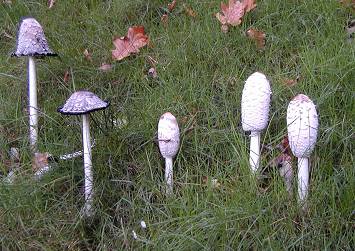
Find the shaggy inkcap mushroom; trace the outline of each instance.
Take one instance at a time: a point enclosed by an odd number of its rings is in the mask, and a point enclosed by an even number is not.
[[[256,172],[259,167],[260,151],[260,135],[262,130],[265,129],[268,123],[269,115],[269,108],[271,96],[271,90],[269,82],[264,74],[258,72],[254,72],[246,81],[242,94],[242,101],[241,105],[242,117],[242,126],[244,131],[250,131],[250,160],[249,160],[252,171]]]
[[[314,148],[317,139],[318,123],[318,117],[315,105],[306,95],[299,94],[290,102],[287,111],[287,115],[288,137],[292,153],[298,158],[298,187],[299,201],[305,205],[306,199],[307,199],[309,178],[309,158]]]
[[[173,190],[173,159],[177,153],[179,149],[180,137],[179,127],[176,119],[169,111],[161,116],[158,125],[158,134],[159,148],[162,155],[165,159],[165,178],[167,185],[167,191],[166,189],[167,194],[172,194]]]
[[[63,114],[70,115],[81,115],[83,122],[82,126],[83,134],[83,150],[84,162],[85,184],[85,204],[83,210],[84,216],[91,216],[93,213],[93,175],[92,170],[91,151],[90,134],[89,117],[89,113],[99,110],[107,108],[109,105],[109,103],[100,99],[96,95],[91,92],[87,91],[78,91],[73,93],[70,97],[66,102],[63,107],[58,108],[58,111]]]
[[[18,32],[17,37],[17,44],[15,52],[11,55],[18,57],[23,56],[57,56],[49,47],[46,39],[44,34],[42,26],[38,23],[36,19],[29,17],[27,18],[23,18],[20,23]]]
[[[29,137],[31,149],[34,153],[37,151],[38,125],[38,117],[37,94],[36,74],[35,63],[34,57],[49,56],[54,56],[56,55],[49,47],[42,28],[41,25],[33,18],[29,17],[27,18],[23,18],[20,23],[17,35],[17,44],[15,52],[11,55],[19,57],[23,56],[28,57],[28,81],[29,89],[28,87],[29,103],[28,109],[29,111],[29,124],[30,128],[29,133]]]

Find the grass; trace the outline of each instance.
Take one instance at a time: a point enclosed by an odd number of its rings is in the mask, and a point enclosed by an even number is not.
[[[5,176],[8,171],[9,147],[19,147],[21,155],[21,170],[14,184],[0,183],[0,241],[4,250],[115,250],[119,249],[176,250],[262,250],[296,249],[301,250],[351,250],[355,247],[354,226],[355,193],[354,184],[355,177],[353,144],[354,138],[354,40],[349,44],[344,27],[354,14],[351,9],[342,7],[337,1],[321,0],[299,1],[259,0],[257,9],[247,14],[242,24],[223,35],[214,14],[219,11],[219,1],[179,1],[165,28],[160,20],[168,1],[116,0],[56,1],[56,5],[49,10],[45,1],[20,1],[0,4],[0,100],[1,104],[0,115],[1,172]],[[286,133],[286,111],[289,100],[298,93],[305,93],[316,103],[320,118],[318,142],[311,159],[312,170],[309,209],[304,213],[298,208],[295,195],[289,198],[277,169],[269,167],[266,180],[261,182],[250,176],[248,162],[248,139],[240,126],[240,99],[244,82],[249,75],[257,70],[265,73],[271,81],[273,94],[269,127],[262,135],[263,144],[274,147],[262,155],[262,167],[279,154],[275,147]],[[98,112],[92,116],[96,122],[91,124],[92,134],[98,144],[93,151],[96,216],[91,219],[81,219],[83,175],[81,158],[59,163],[57,168],[37,183],[31,179],[31,156],[28,145],[26,107],[27,62],[25,58],[11,58],[10,53],[15,47],[17,24],[20,17],[32,15],[43,25],[50,47],[61,56],[37,60],[39,106],[41,110],[39,150],[58,154],[70,152],[81,148],[80,124],[78,118],[61,116],[56,110],[74,90],[87,89],[112,102],[106,113]],[[164,196],[163,165],[155,140],[158,118],[166,111],[171,111],[178,119],[182,133],[181,148],[174,164],[175,194],[171,199]],[[112,37],[125,35],[129,26],[144,25],[152,43],[136,55],[119,62],[111,62]],[[268,35],[265,50],[259,50],[244,34],[251,27],[262,30]],[[148,56],[157,60],[158,79],[149,78],[146,73],[150,67]],[[103,72],[97,69],[102,62],[113,63],[113,71]],[[217,179],[221,185],[217,188],[203,182],[204,176]],[[182,3],[192,8],[198,15],[195,19],[186,15]],[[128,124],[120,128],[111,124],[112,119],[126,119]],[[294,79],[299,76],[301,81],[291,87],[284,84],[283,79]],[[92,54],[93,62],[86,61],[83,52],[87,48]],[[67,70],[71,75],[70,82],[64,82],[63,76]],[[147,229],[142,229],[139,224],[142,219],[147,223]],[[132,229],[138,234],[138,240],[132,238]]]

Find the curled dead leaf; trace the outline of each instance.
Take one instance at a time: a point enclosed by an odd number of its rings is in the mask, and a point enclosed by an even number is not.
[[[197,16],[197,13],[190,7],[184,4],[184,8],[186,15],[187,15],[194,18]]]
[[[57,0],[48,0],[48,8],[51,9],[54,5],[56,1]]]
[[[68,83],[70,79],[70,74],[68,70],[64,73],[64,75],[63,79],[64,83]]]
[[[104,72],[106,72],[112,70],[112,65],[110,64],[104,63],[103,62],[99,68],[99,70],[100,70]]]
[[[148,36],[145,33],[144,27],[142,26],[133,26],[128,29],[128,31],[127,36],[115,38],[113,41],[115,48],[112,52],[112,58],[115,60],[121,60],[127,57],[133,53],[138,53],[140,48],[145,46],[148,44],[149,40]]]
[[[48,166],[48,158],[50,157],[49,153],[45,152],[46,153],[35,153],[35,154],[32,160],[32,170],[35,172],[47,166]]]
[[[87,58],[85,59],[89,61],[92,62],[92,58],[91,53],[87,50],[89,49],[85,49],[83,53],[85,58]]]
[[[265,40],[266,36],[264,32],[254,29],[248,29],[246,33],[248,37],[255,41],[257,46],[257,48],[262,49],[265,47]]]
[[[153,78],[157,78],[158,74],[157,76],[157,72],[155,68],[153,67],[151,67],[148,71],[148,76],[149,76]]]
[[[256,8],[257,4],[256,6],[255,0],[246,0],[242,1],[245,8],[245,12],[249,12],[255,8]]]
[[[161,21],[164,27],[166,27],[168,23],[168,15],[167,14],[163,14],[161,17]]]
[[[168,8],[169,12],[172,12],[176,6],[176,0],[173,0],[172,2],[168,4]]]

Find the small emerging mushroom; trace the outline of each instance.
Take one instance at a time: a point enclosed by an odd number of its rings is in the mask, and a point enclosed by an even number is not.
[[[264,74],[258,72],[254,72],[246,81],[242,94],[241,110],[242,114],[242,126],[244,131],[250,131],[250,156],[249,160],[252,172],[254,173],[258,170],[259,166],[260,158],[260,135],[262,130],[265,129],[268,123],[269,115],[269,108],[271,96],[271,90],[269,82]]]
[[[170,195],[173,193],[173,159],[176,155],[178,151],[179,147],[180,137],[179,127],[176,118],[169,112],[163,114],[160,118],[158,125],[158,134],[159,148],[162,155],[165,159],[165,178],[167,186],[166,191],[167,194]]]
[[[29,116],[29,124],[30,128],[29,137],[32,153],[37,151],[38,125],[38,117],[37,94],[36,80],[35,57],[52,56],[56,56],[49,47],[42,28],[41,25],[33,18],[29,17],[21,20],[17,36],[17,44],[16,49],[12,56],[21,57],[23,56],[28,57],[28,86],[29,104],[28,108]]]
[[[315,146],[318,128],[318,117],[315,105],[306,95],[298,94],[289,104],[287,110],[287,119],[288,137],[292,154],[298,158],[298,190],[299,202],[305,206],[308,193],[309,175],[309,158]]]
[[[85,192],[85,204],[83,210],[84,216],[91,216],[93,213],[93,175],[92,170],[91,149],[90,136],[89,117],[89,113],[107,108],[110,104],[107,102],[102,100],[91,92],[87,91],[78,91],[74,92],[66,102],[63,107],[58,108],[59,112],[66,115],[82,115],[83,149],[84,160]]]

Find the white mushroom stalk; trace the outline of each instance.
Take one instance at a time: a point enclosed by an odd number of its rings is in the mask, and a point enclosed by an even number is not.
[[[298,195],[300,204],[306,209],[306,202],[308,194],[309,178],[309,158],[314,148],[317,139],[318,125],[318,115],[314,103],[305,95],[299,94],[289,103],[287,111],[287,121],[288,137],[292,154],[298,158]]]
[[[269,82],[264,74],[258,72],[254,72],[246,81],[242,94],[241,110],[242,112],[242,126],[244,131],[250,131],[250,156],[249,161],[252,172],[256,173],[259,168],[260,160],[260,143],[261,131],[267,127],[269,116],[269,108],[271,97],[271,90]]]
[[[83,208],[83,215],[87,217],[92,216],[94,211],[93,204],[94,193],[93,188],[92,156],[91,153],[89,114],[94,111],[104,109],[108,107],[109,103],[104,101],[103,101],[94,94],[88,91],[77,91],[70,96],[63,107],[59,108],[58,111],[64,114],[71,115],[82,115],[82,137],[83,145],[84,167],[84,184],[85,204]]]
[[[33,152],[37,152],[38,127],[38,115],[37,94],[36,72],[35,66],[35,62],[34,58],[30,56],[28,59],[28,66],[29,88],[29,105],[28,109],[29,115],[29,135],[30,145]]]
[[[179,127],[176,119],[169,111],[161,116],[158,125],[158,134],[159,148],[162,155],[165,159],[165,170],[166,192],[167,195],[171,195],[173,192],[173,159],[176,155],[179,149],[180,140],[180,136]]]
[[[17,36],[17,46],[16,50],[12,55],[17,57],[26,56],[28,57],[28,89],[29,103],[28,107],[29,119],[29,138],[31,149],[33,153],[37,152],[38,126],[38,116],[37,93],[36,72],[35,61],[35,57],[40,56],[55,56],[56,54],[52,52],[49,47],[42,28],[40,24],[33,18],[25,18],[21,20]]]

